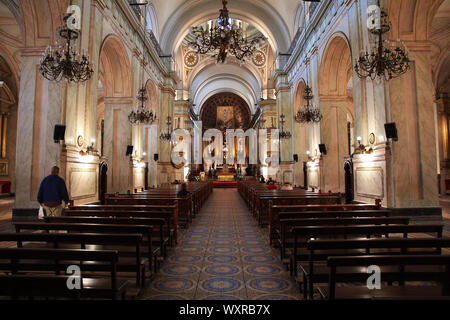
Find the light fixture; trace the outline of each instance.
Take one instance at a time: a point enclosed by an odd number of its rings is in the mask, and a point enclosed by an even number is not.
[[[295,117],[295,120],[300,123],[308,123],[313,122],[317,123],[321,121],[323,118],[323,116],[319,108],[312,106],[311,101],[313,98],[312,91],[311,87],[307,84],[305,88],[305,94],[304,98],[307,102],[305,107],[303,109],[299,109]]]
[[[366,146],[361,143],[362,139],[359,135],[357,138],[358,143],[358,147],[355,153],[364,154],[372,154],[373,152],[373,148],[371,147],[367,148]]]
[[[400,44],[400,40],[397,41],[397,46],[389,48],[383,46],[383,35],[391,30],[391,24],[388,19],[388,15],[385,10],[381,10],[378,16],[376,13],[373,22],[374,28],[369,29],[370,32],[378,37],[377,48],[371,53],[367,52],[362,52],[355,65],[355,71],[361,79],[369,77],[373,80],[378,77],[381,79],[389,80],[403,74],[409,70],[410,66],[410,61],[404,45]],[[378,0],[378,8],[380,8],[380,3]],[[375,19],[379,19],[378,24]]]
[[[56,43],[57,49],[47,45],[47,47],[40,62],[40,66],[39,71],[44,78],[50,81],[54,81],[59,82],[63,80],[70,82],[79,83],[84,82],[90,79],[93,73],[92,66],[89,61],[89,54],[83,53],[80,55],[76,50],[74,43],[79,37],[79,32],[76,30],[68,27],[67,21],[72,16],[68,15],[63,18],[64,24],[57,31],[58,36],[65,40],[66,43],[60,44]]]
[[[172,126],[172,119],[169,115],[166,122],[167,128],[167,130],[165,131],[161,131],[160,138],[163,141],[170,141],[171,139],[173,129]]]
[[[280,129],[279,135],[281,139],[290,139],[292,135],[291,134],[289,131],[284,131],[284,125],[286,121],[285,119],[285,115],[283,114],[281,114],[280,117],[281,131]]]
[[[153,114],[153,110],[149,111],[145,109],[145,103],[148,99],[147,96],[147,91],[144,86],[139,90],[139,94],[137,98],[140,102],[140,107],[139,105],[136,111],[132,110],[128,116],[128,119],[131,124],[152,124],[156,119],[156,115]]]
[[[247,58],[253,57],[256,52],[257,45],[264,43],[266,38],[262,36],[257,36],[251,39],[243,37],[243,32],[242,28],[238,27],[229,16],[229,12],[227,8],[228,0],[222,0],[223,5],[223,9],[220,10],[220,15],[217,20],[212,22],[209,26],[210,30],[204,30],[202,26],[198,27],[192,27],[192,33],[196,39],[188,43],[190,47],[197,51],[197,54],[202,54],[213,53],[212,58],[217,58],[217,62],[224,63],[228,54],[234,55],[240,61],[245,62]]]

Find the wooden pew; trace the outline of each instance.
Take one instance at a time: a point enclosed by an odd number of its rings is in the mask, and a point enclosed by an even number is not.
[[[76,300],[81,299],[81,290],[68,290],[66,282],[70,280],[70,276],[62,275],[43,275],[39,274],[31,275],[16,275],[0,275],[0,296],[10,297],[14,300],[17,300],[21,297],[27,297],[31,300],[36,297],[69,298]]]
[[[409,234],[418,233],[422,234],[427,233],[433,233],[436,237],[441,238],[443,230],[443,224],[437,225],[418,224],[414,225],[373,225],[365,226],[361,225],[345,226],[312,226],[294,227],[291,231],[294,236],[293,249],[291,257],[291,275],[297,277],[297,265],[298,261],[307,261],[309,254],[303,250],[299,253],[299,249],[305,249],[308,240],[314,238],[327,239],[346,236],[347,237],[351,236],[356,237],[356,236],[369,238],[382,235],[402,234],[403,238],[407,238]]]
[[[192,194],[184,198],[181,198],[175,195],[154,196],[150,195],[117,195],[115,196],[106,196],[105,201],[106,205],[111,205],[115,206],[117,205],[128,206],[132,211],[135,205],[143,206],[160,206],[177,205],[177,224],[181,224],[187,229],[192,219]]]
[[[322,218],[319,213],[316,218],[296,218],[280,219],[280,234],[278,240],[281,260],[283,261],[286,255],[286,249],[293,247],[293,236],[290,230],[295,227],[308,226],[339,226],[362,225],[408,225],[411,219],[407,217],[368,217],[354,218],[356,217]]]
[[[152,238],[152,228],[144,225],[140,225],[96,224],[70,223],[57,223],[35,222],[22,222],[18,223],[14,223],[16,233],[20,233],[25,230],[34,231],[62,231],[71,232],[90,233],[113,234],[133,234],[140,233],[143,239],[147,239],[146,246],[146,261],[143,260],[144,265],[148,265],[148,269],[146,268],[149,272],[149,279],[152,275],[152,261],[154,260],[151,240]],[[123,264],[122,263],[118,265],[121,271],[128,272],[131,270],[137,270],[138,267],[134,261],[124,259]],[[144,282],[145,280],[145,273],[144,275]]]
[[[173,239],[176,245],[178,242],[178,206],[176,205],[165,206],[143,205],[92,205],[74,206],[64,211],[64,214],[68,216],[79,216],[118,217],[147,218],[162,218],[166,220],[169,233],[173,234]]]
[[[313,195],[293,195],[279,195],[267,196],[263,195],[256,198],[255,203],[256,205],[255,210],[255,214],[257,218],[258,222],[261,226],[266,224],[270,225],[271,221],[270,210],[270,206],[279,205],[313,205],[320,206],[327,205],[338,206],[341,200],[341,196],[329,195],[325,194]]]
[[[415,298],[439,299],[443,296],[449,298],[450,294],[450,255],[442,255],[438,256],[428,255],[366,255],[368,256],[350,257],[346,256],[340,257],[328,257],[328,264],[330,271],[328,288],[319,287],[319,292],[322,298],[330,300],[341,299],[388,299],[401,297],[402,299]],[[407,285],[395,287],[391,286],[385,287],[380,290],[370,290],[365,286],[353,287],[344,287],[336,288],[336,282],[347,282],[344,277],[338,278],[338,268],[345,267],[366,267],[371,265],[384,266],[395,266],[403,269],[399,273],[399,278],[407,276],[413,281],[420,281],[428,279],[429,272],[427,267],[432,266],[440,268],[441,272],[434,275],[434,281],[441,283],[441,286],[412,286]],[[413,265],[416,271],[414,276],[403,270]],[[423,271],[419,272],[416,268],[423,267]]]
[[[119,253],[119,260],[117,264],[117,272],[131,273],[135,273],[136,287],[143,287],[145,283],[145,260],[141,253],[142,234],[105,234],[83,233],[72,233],[68,234],[56,233],[0,233],[0,242],[16,242],[18,248],[46,248],[75,249],[91,249],[90,246],[95,246],[96,250],[100,249],[107,250],[117,250]],[[86,271],[97,273],[107,271],[109,266],[104,264],[97,263],[85,266]],[[52,266],[43,264],[36,268],[42,270],[51,269]],[[138,289],[136,295],[140,294]]]
[[[32,272],[34,275],[39,274],[32,267],[30,271],[22,261],[34,262],[38,266],[44,259],[53,264],[54,269],[47,269],[44,274],[57,274],[62,271],[60,263],[63,261],[72,261],[81,268],[83,275],[83,269],[87,264],[81,262],[87,262],[92,261],[109,263],[109,278],[106,274],[98,278],[82,278],[83,282],[83,287],[80,294],[81,298],[111,299],[115,300],[119,297],[125,298],[126,291],[129,284],[128,280],[118,279],[116,268],[118,260],[118,252],[111,250],[53,249],[36,249],[14,248],[0,248],[0,268],[14,275],[18,272]],[[65,290],[58,287],[56,291]],[[56,281],[55,285],[61,283]],[[43,288],[43,293],[47,290]],[[9,281],[15,281],[10,279]]]
[[[279,227],[279,215],[282,213],[297,213],[305,212],[305,218],[307,213],[308,212],[316,212],[314,211],[327,212],[331,211],[333,212],[356,211],[359,213],[354,216],[365,216],[365,214],[359,212],[368,210],[370,211],[378,210],[382,210],[380,203],[377,199],[374,205],[366,204],[324,204],[294,205],[276,205],[272,202],[269,203],[269,233],[270,245],[272,245],[276,239],[277,234],[276,231]],[[382,216],[386,216],[392,211],[382,211]],[[373,216],[371,211],[369,217],[370,216]]]
[[[170,237],[165,235],[164,228],[166,222],[164,219],[152,218],[141,218],[107,217],[96,217],[74,216],[66,216],[62,217],[45,217],[44,221],[51,223],[74,223],[97,224],[111,224],[134,225],[143,225],[152,227],[153,230],[159,230],[159,232],[154,232],[152,238],[152,244],[154,260],[154,271],[157,272],[158,266],[162,261],[162,259],[158,259],[158,256],[164,259],[167,255],[167,247],[170,242]],[[146,241],[144,241],[142,245],[147,246]]]
[[[440,255],[443,248],[450,248],[450,238],[375,238],[371,239],[351,239],[309,240],[306,247],[309,251],[309,262],[299,265],[303,274],[304,294],[306,298],[308,290],[310,299],[313,297],[313,288],[315,283],[328,283],[329,279],[329,268],[322,264],[327,261],[329,257],[336,256],[358,256],[371,254],[372,255],[392,255],[396,254],[403,255],[422,255],[429,254]],[[388,282],[400,281],[400,284],[411,279],[407,277],[416,276],[410,270],[409,274],[398,276],[398,270],[394,269],[394,273],[391,267],[381,269],[383,274],[382,280]],[[342,276],[348,281],[359,282],[365,282],[367,275],[361,275],[360,268],[346,268],[345,272]],[[428,279],[422,274],[422,281],[432,281],[436,280],[433,273],[430,273]]]

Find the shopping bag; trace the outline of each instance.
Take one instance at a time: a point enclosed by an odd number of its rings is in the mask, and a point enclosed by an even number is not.
[[[38,214],[38,219],[44,219],[45,214],[44,213],[44,208],[41,206],[40,206]]]

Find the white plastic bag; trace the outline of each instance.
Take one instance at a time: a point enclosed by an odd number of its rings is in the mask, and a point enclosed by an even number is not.
[[[38,219],[44,219],[44,208],[41,206],[40,206],[38,214]]]

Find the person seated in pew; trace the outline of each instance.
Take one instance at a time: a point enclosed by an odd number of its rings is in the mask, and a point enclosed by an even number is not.
[[[180,186],[182,187],[180,191],[178,192],[177,196],[180,197],[186,197],[191,194],[189,193],[191,192],[187,191],[187,187],[186,183],[184,183]]]
[[[271,178],[273,177],[269,177],[268,182],[267,180],[267,185],[275,185],[275,181]]]
[[[289,183],[287,182],[279,189],[282,190],[292,191],[293,189],[292,185]]]
[[[263,175],[262,174],[259,178],[259,182],[261,183],[265,183],[265,179]]]
[[[64,201],[64,207],[68,205],[69,201],[69,197],[65,181],[59,175],[59,168],[56,166],[54,166],[51,171],[50,175],[43,179],[40,185],[37,197],[37,199],[40,204],[45,210],[46,216],[61,216],[63,210],[62,201]]]

